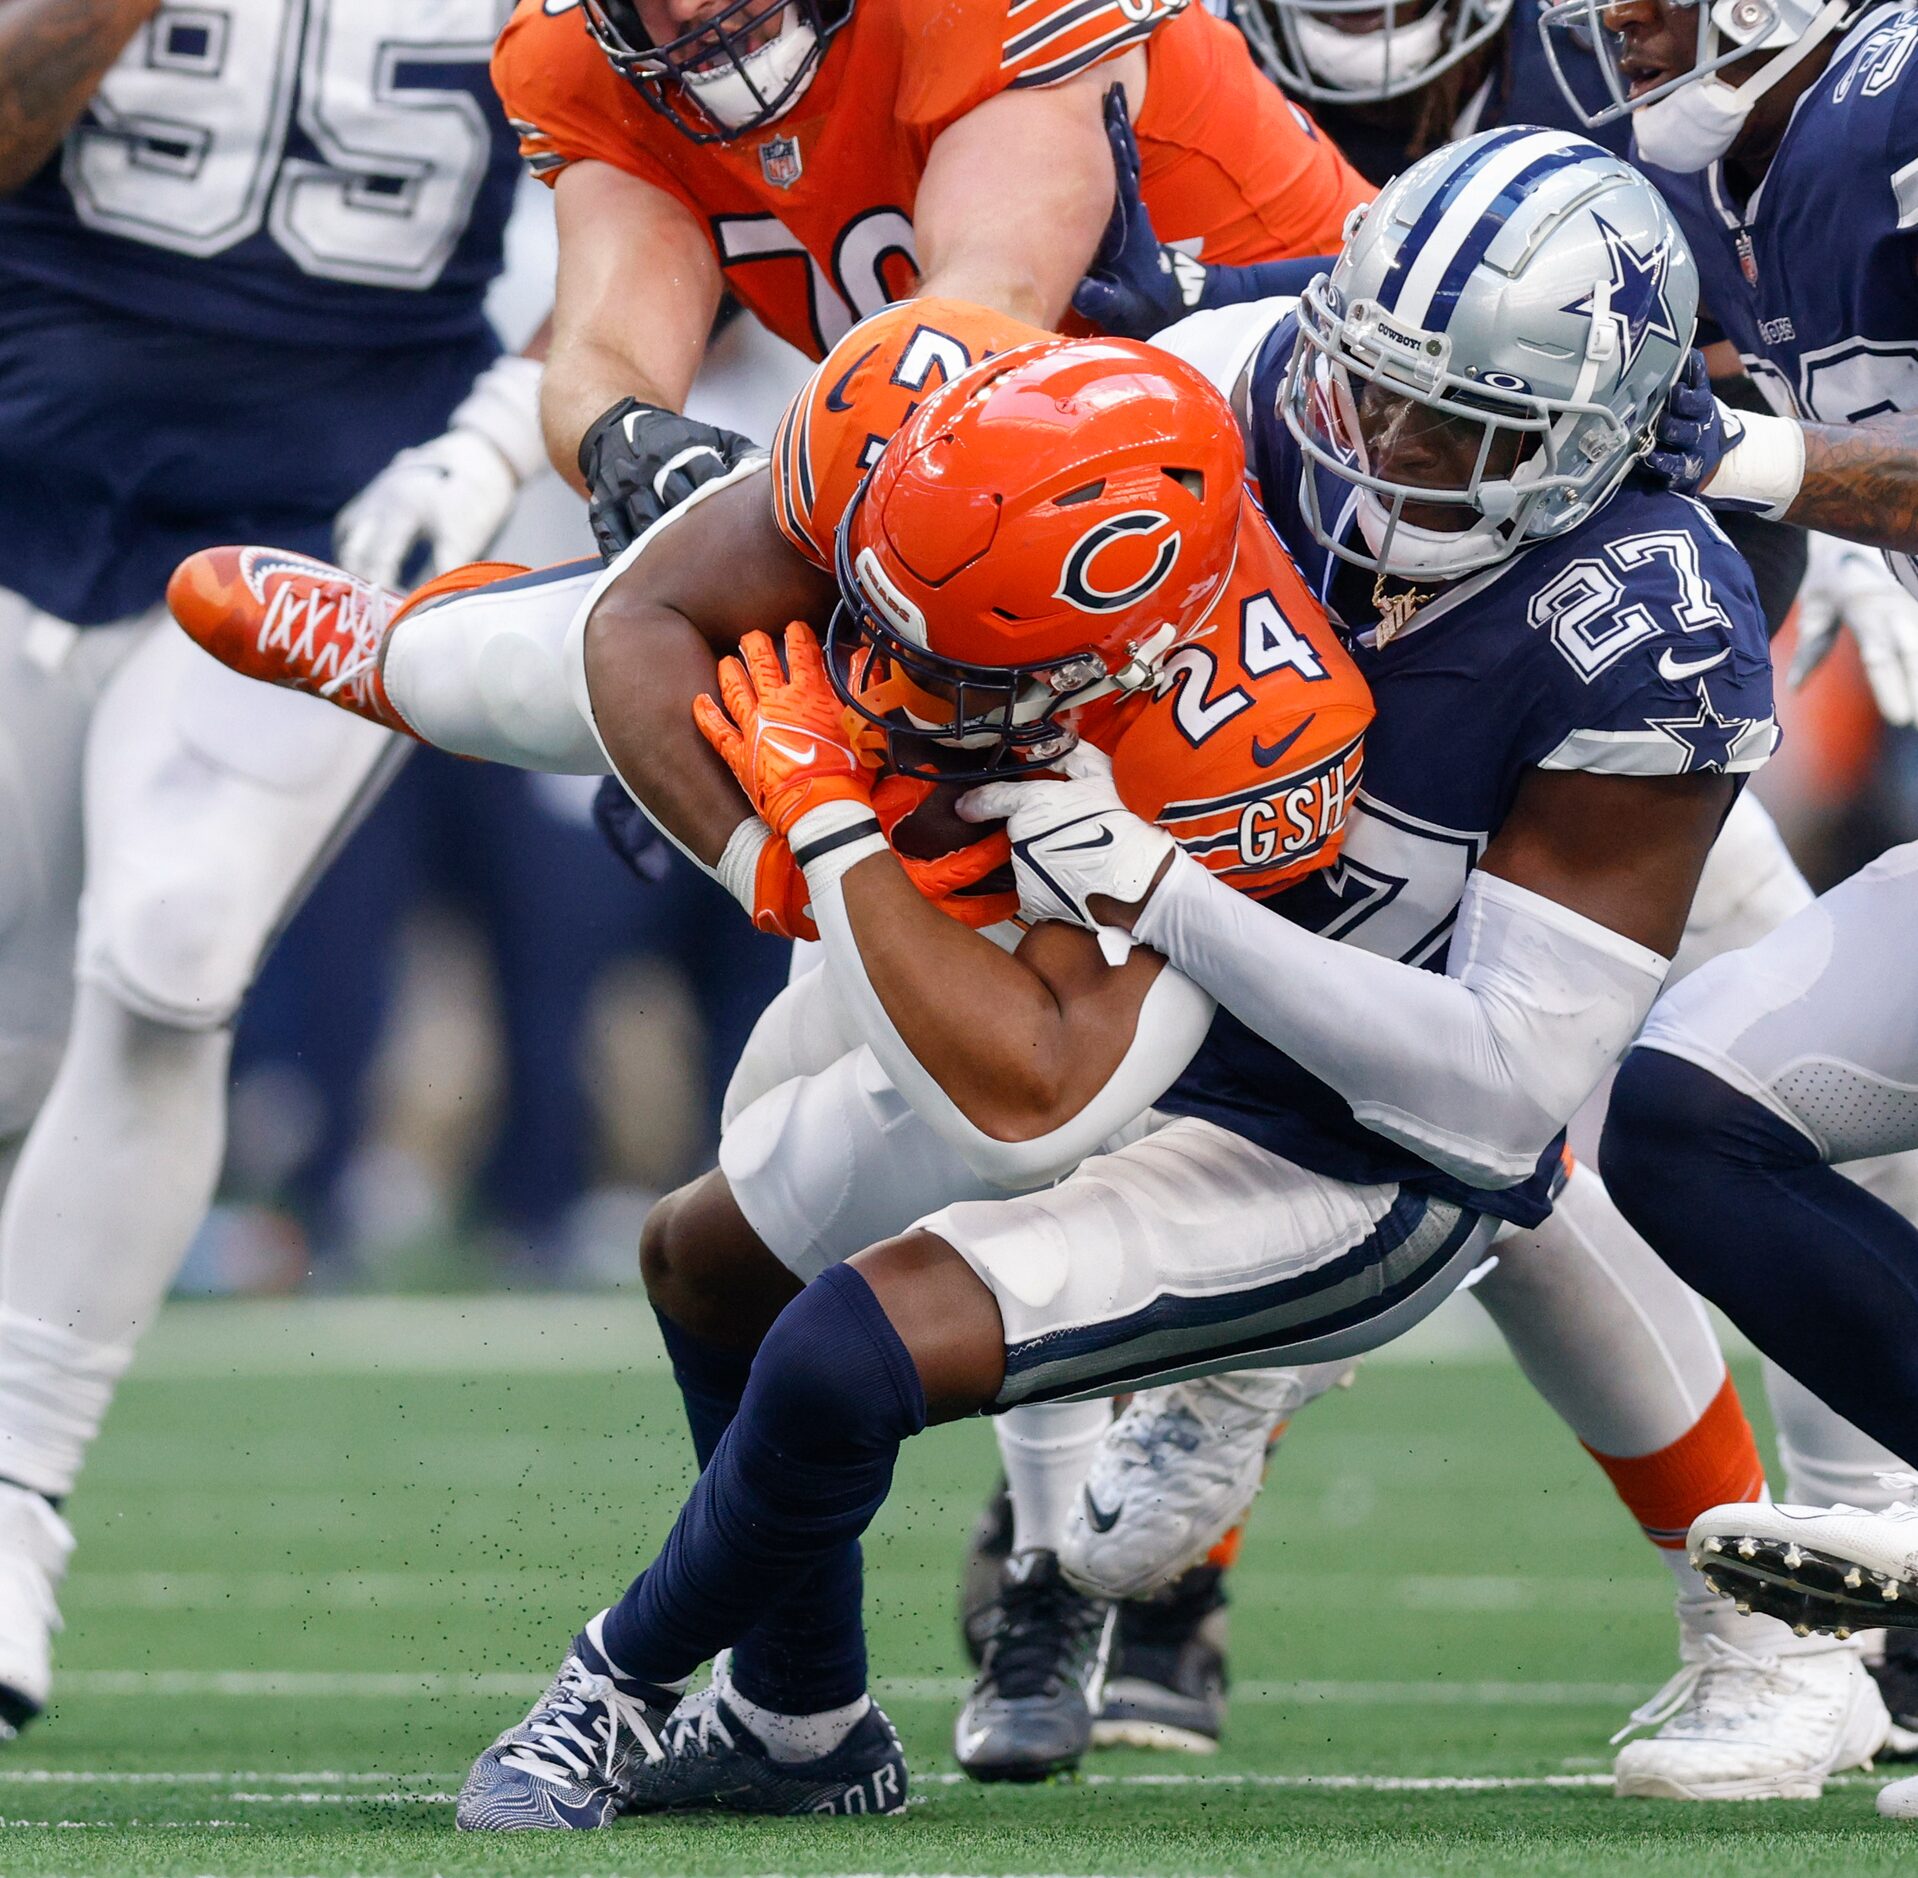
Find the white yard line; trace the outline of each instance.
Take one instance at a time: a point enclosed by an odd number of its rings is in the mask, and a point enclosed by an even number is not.
[[[279,1298],[179,1302],[169,1306],[142,1344],[132,1375],[139,1380],[285,1379],[302,1375],[461,1373],[611,1373],[665,1368],[656,1322],[636,1288],[592,1296],[538,1296]],[[1449,1302],[1411,1334],[1367,1359],[1370,1364],[1509,1362],[1503,1344],[1474,1300]]]
[[[314,1573],[291,1571],[81,1571],[68,1582],[62,1603],[71,1610],[174,1610],[204,1608],[220,1612],[313,1609],[433,1610],[451,1605],[496,1608],[504,1599],[531,1604],[552,1588],[550,1572],[484,1574],[381,1571]],[[1643,1575],[1548,1579],[1510,1574],[1410,1574],[1368,1581],[1368,1594],[1391,1607],[1424,1614],[1472,1616],[1550,1607],[1582,1610],[1641,1610],[1652,1593]],[[1301,1600],[1349,1583],[1349,1574],[1286,1573],[1287,1593]]]
[[[73,1669],[60,1672],[60,1691],[74,1696],[281,1699],[444,1697],[531,1698],[545,1686],[544,1676],[507,1672],[351,1671],[288,1669]],[[1627,1705],[1643,1700],[1648,1685],[1636,1682],[1459,1680],[1433,1679],[1397,1681],[1282,1680],[1234,1682],[1233,1700],[1256,1705],[1579,1707]],[[958,1700],[971,1687],[965,1679],[946,1677],[877,1678],[872,1687],[880,1700]]]

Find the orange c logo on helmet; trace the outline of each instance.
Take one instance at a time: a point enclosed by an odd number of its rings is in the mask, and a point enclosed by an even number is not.
[[[1138,510],[1107,518],[1083,535],[1068,554],[1055,595],[1082,611],[1099,614],[1121,610],[1140,602],[1166,580],[1177,560],[1183,538],[1175,528],[1161,544],[1154,562],[1137,580],[1116,589],[1095,584],[1092,567],[1098,555],[1118,541],[1171,527],[1171,518],[1160,511]]]

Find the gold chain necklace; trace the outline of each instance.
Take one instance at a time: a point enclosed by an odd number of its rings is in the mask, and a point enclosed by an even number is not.
[[[1385,589],[1388,577],[1382,570],[1375,575],[1371,600],[1378,616],[1372,639],[1375,646],[1383,646],[1404,629],[1418,609],[1433,597],[1431,593],[1409,586],[1402,592],[1388,596]]]

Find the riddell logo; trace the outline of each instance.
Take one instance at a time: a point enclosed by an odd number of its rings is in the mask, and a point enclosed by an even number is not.
[[[1182,538],[1167,515],[1157,510],[1130,511],[1103,521],[1083,535],[1068,554],[1055,595],[1089,614],[1119,611],[1144,599],[1166,580],[1177,560]],[[1096,564],[1107,551],[1132,538],[1148,538],[1160,530],[1168,530],[1150,564],[1137,578],[1118,586],[1101,585]]]

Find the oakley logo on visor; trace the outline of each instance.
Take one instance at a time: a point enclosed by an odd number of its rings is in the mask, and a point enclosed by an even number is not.
[[[1056,595],[1083,612],[1102,613],[1117,611],[1142,601],[1166,580],[1177,560],[1182,537],[1174,528],[1159,545],[1151,565],[1136,579],[1117,588],[1101,584],[1096,563],[1105,551],[1130,537],[1150,535],[1161,529],[1171,529],[1171,519],[1159,511],[1133,511],[1108,519],[1093,528],[1077,542],[1067,557]],[[1120,556],[1110,571],[1137,564],[1133,555]]]

